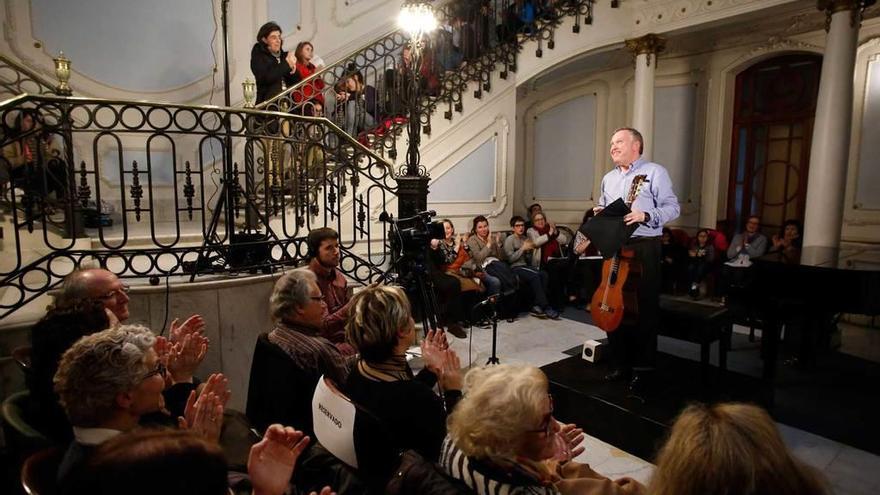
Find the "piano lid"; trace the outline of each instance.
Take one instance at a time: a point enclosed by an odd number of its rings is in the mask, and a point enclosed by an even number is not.
[[[772,252],[756,259],[762,261],[779,262],[788,265],[798,265],[804,267],[810,267],[834,269],[850,269],[872,271],[880,271],[880,259],[876,259],[876,252],[871,252],[868,256],[865,250],[857,249],[843,249],[820,246],[809,246],[801,249],[792,249],[781,251]]]

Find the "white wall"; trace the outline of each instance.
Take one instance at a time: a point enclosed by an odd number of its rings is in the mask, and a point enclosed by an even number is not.
[[[53,59],[62,49],[72,62],[71,84],[77,95],[139,100],[145,99],[178,103],[223,104],[222,40],[220,0],[92,0],[77,2],[61,0],[8,1],[0,13],[3,31],[0,49],[50,80],[55,81]],[[241,82],[252,76],[249,65],[251,51],[259,27],[268,20],[276,20],[283,29],[285,46],[290,49],[303,40],[313,41],[317,53],[330,63],[392,29],[402,0],[256,0],[228,2],[228,14],[231,92],[233,106],[242,103]]]

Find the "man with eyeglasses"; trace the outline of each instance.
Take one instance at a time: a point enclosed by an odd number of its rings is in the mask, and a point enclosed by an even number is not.
[[[610,155],[615,167],[604,176],[601,183],[599,200],[594,211],[598,212],[619,199],[630,205],[630,212],[623,217],[624,224],[637,226],[623,247],[634,252],[634,262],[640,266],[641,272],[637,287],[638,312],[635,323],[624,323],[615,331],[608,334],[614,368],[605,378],[609,380],[628,379],[630,390],[639,395],[648,392],[656,362],[657,336],[656,322],[659,314],[659,299],[661,284],[662,229],[664,225],[676,219],[680,213],[680,206],[667,170],[661,165],[650,161],[643,156],[644,138],[638,130],[628,127],[616,129],[610,140]],[[633,192],[632,187],[636,180],[642,180],[643,188]],[[632,197],[628,197],[635,192],[639,193]]]
[[[70,440],[71,432],[52,386],[52,378],[56,373],[62,354],[82,337],[115,326],[129,318],[129,288],[114,274],[106,269],[78,269],[67,276],[55,297],[55,305],[31,328],[31,372],[26,379],[34,412],[31,419],[38,428],[56,441],[62,442]],[[170,329],[170,340],[161,339],[157,349],[169,367],[169,386],[165,391],[168,409],[178,415],[182,413],[190,393],[198,384],[193,375],[206,354],[208,340],[203,334],[204,320],[195,314],[181,324],[174,320]]]
[[[119,322],[125,322],[129,317],[129,303],[130,299],[128,295],[130,288],[126,285],[113,273],[107,270],[96,268],[77,270],[65,277],[62,287],[56,296],[55,307],[71,307],[88,300],[99,301],[108,312]]]

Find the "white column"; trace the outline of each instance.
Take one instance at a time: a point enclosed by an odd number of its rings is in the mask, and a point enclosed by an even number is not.
[[[649,34],[642,37],[626,41],[626,46],[635,54],[635,68],[633,110],[633,117],[631,126],[639,131],[645,139],[643,156],[650,160],[653,141],[654,104],[654,85],[658,54],[665,48],[665,40],[653,34]]]
[[[818,0],[819,9],[826,11],[829,17],[826,46],[823,58],[811,148],[804,228],[804,247],[815,246],[838,248],[840,243],[851,126],[853,94],[853,77],[860,17],[861,0]]]

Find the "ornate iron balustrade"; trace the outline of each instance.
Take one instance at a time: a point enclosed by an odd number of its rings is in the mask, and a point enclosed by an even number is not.
[[[34,72],[26,68],[4,55],[0,55],[0,101],[26,93],[31,94],[55,94],[55,89],[52,83],[42,77]]]
[[[0,268],[0,291],[8,294],[0,305],[1,318],[53,287],[74,268],[93,259],[123,278],[140,278],[226,271],[249,271],[302,261],[306,254],[305,237],[312,228],[327,226],[340,231],[343,251],[342,270],[357,281],[367,282],[383,274],[380,267],[389,261],[386,233],[374,220],[398,189],[390,165],[326,119],[250,110],[50,96],[24,95],[0,103],[0,173],[4,178],[1,208],[9,229]],[[36,124],[26,129],[15,128],[21,115],[30,115]],[[232,233],[244,228],[259,228],[261,235],[239,236]],[[227,202],[219,209],[215,200],[225,194],[221,182],[228,188]],[[216,233],[210,227],[214,216],[218,219]],[[66,235],[52,234],[55,228]]]
[[[554,49],[556,32],[567,18],[573,18],[572,30],[577,33],[583,24],[592,24],[594,0],[533,0],[533,18],[523,21],[522,0],[457,0],[435,8],[442,27],[432,37],[423,53],[420,70],[421,80],[420,118],[423,132],[430,135],[432,114],[442,106],[446,107],[443,117],[451,120],[455,112],[463,112],[463,96],[471,82],[481,83],[473,95],[478,98],[491,88],[491,78],[495,70],[500,70],[502,79],[516,69],[517,56],[525,40],[538,40],[536,56],[542,57],[544,47]],[[403,53],[409,38],[401,31],[394,31],[350,54],[338,62],[319,70],[299,83],[267,101],[259,103],[258,108],[304,115],[325,115],[365,145],[393,159],[397,158],[397,139],[406,124],[409,71]],[[359,82],[348,82],[353,78],[360,78]]]

